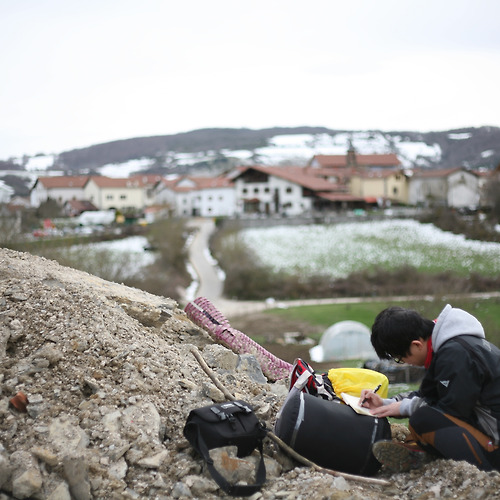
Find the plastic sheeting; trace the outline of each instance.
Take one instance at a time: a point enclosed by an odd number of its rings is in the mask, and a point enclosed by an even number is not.
[[[347,320],[336,323],[328,328],[323,334],[318,345],[310,349],[309,353],[312,361],[317,362],[352,359],[379,359],[370,341],[371,331],[366,325],[356,321]]]

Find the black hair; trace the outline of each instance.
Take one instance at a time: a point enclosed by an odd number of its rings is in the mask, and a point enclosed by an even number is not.
[[[426,340],[431,336],[434,326],[434,322],[421,316],[417,311],[396,306],[385,309],[378,314],[372,327],[371,342],[379,358],[384,359],[388,359],[406,356],[409,352],[412,341],[420,339]]]

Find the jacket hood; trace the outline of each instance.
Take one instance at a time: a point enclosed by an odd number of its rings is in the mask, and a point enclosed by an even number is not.
[[[455,308],[448,304],[441,312],[437,319],[432,335],[432,342],[433,350],[436,351],[448,340],[459,335],[471,335],[482,338],[485,338],[484,330],[481,324],[475,317],[463,310]]]

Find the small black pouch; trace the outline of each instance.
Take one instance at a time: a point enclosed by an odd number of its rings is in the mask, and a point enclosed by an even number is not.
[[[266,475],[263,453],[263,439],[266,434],[265,426],[260,423],[251,406],[245,402],[240,400],[206,406],[192,410],[189,414],[183,431],[184,435],[193,447],[204,459],[213,478],[222,489],[227,493],[234,496],[249,496],[259,490],[265,481]],[[210,449],[225,446],[237,446],[237,457],[247,457],[255,448],[259,449],[261,457],[258,465],[254,485],[232,485],[217,471],[209,454]]]

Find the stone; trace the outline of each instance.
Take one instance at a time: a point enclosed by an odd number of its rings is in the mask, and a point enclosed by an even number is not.
[[[152,456],[146,457],[141,459],[136,463],[140,466],[146,468],[154,468],[156,469],[160,467],[163,462],[168,456],[168,450],[164,450]]]
[[[205,347],[202,352],[203,357],[207,364],[212,368],[217,368],[225,370],[235,370],[238,364],[238,355],[233,352],[225,347],[221,345],[214,344],[210,344]]]
[[[35,446],[32,450],[33,455],[40,460],[48,465],[52,467],[56,466],[59,462],[57,455],[46,449],[39,446]]]
[[[67,450],[65,449],[80,450],[86,448],[89,443],[89,437],[85,431],[79,426],[75,418],[68,415],[62,415],[61,417],[54,419],[49,426],[49,437],[50,441],[55,448],[59,450]]]
[[[43,483],[42,477],[39,470],[34,468],[30,468],[13,479],[12,484],[12,493],[15,498],[19,499],[30,498],[32,497],[41,490]]]
[[[88,477],[88,466],[83,456],[81,455],[68,455],[63,458],[62,463],[65,477],[70,489],[71,495],[77,500],[90,500],[91,498],[90,485]]]
[[[7,345],[11,335],[10,330],[6,327],[2,325],[0,325],[0,360],[1,360],[5,357],[7,348]]]
[[[145,402],[143,403],[134,404],[123,411],[121,431],[122,435],[137,436],[137,435],[150,436],[155,442],[159,442],[160,440],[161,419],[154,405],[150,403]]]
[[[118,479],[124,479],[126,475],[128,468],[127,462],[122,458],[119,459],[119,460],[111,464],[108,468],[109,474],[117,478]]]
[[[68,484],[64,482],[60,482],[52,492],[48,495],[46,500],[71,500],[71,495],[70,493]]]
[[[262,384],[267,384],[267,379],[264,375],[261,367],[254,355],[248,354],[243,354],[239,356],[239,361],[237,367],[237,371],[246,374],[249,378],[255,382]]]
[[[187,485],[182,482],[176,482],[173,487],[171,495],[173,496],[171,497],[177,499],[180,498],[191,498],[192,494]]]
[[[10,462],[8,458],[5,454],[6,453],[0,453],[0,489],[8,482],[11,476],[12,472],[12,467]]]

